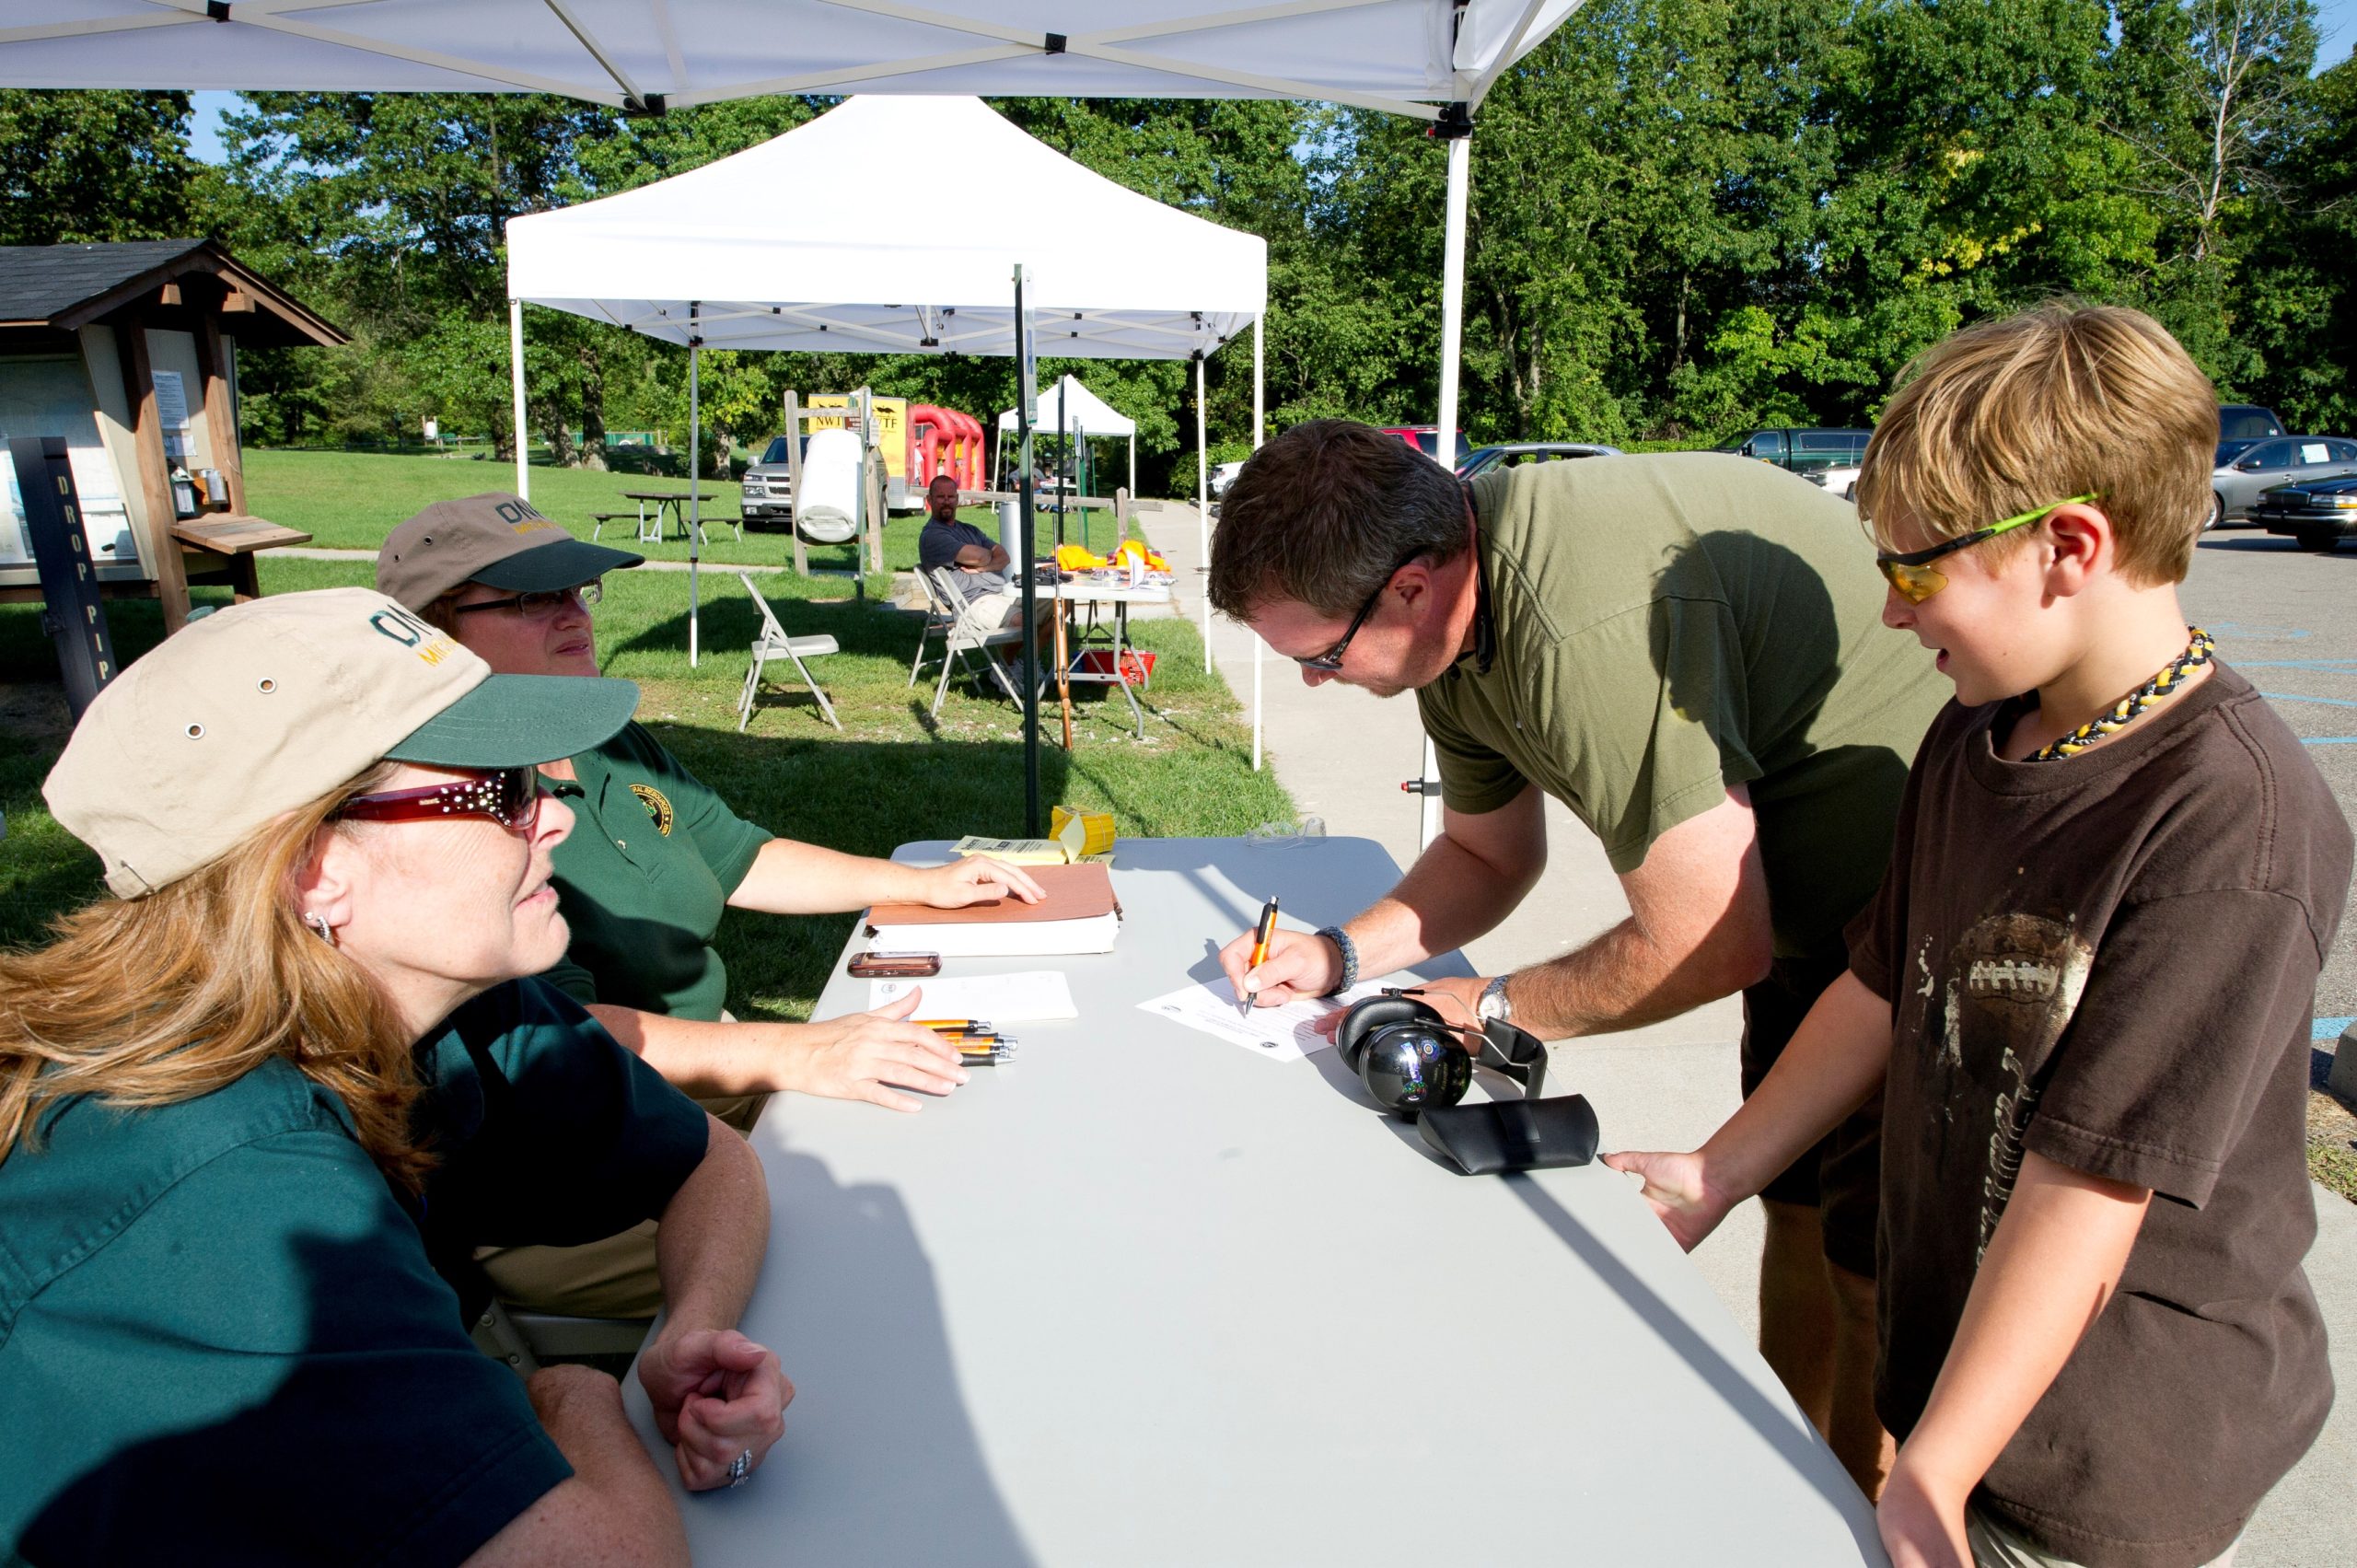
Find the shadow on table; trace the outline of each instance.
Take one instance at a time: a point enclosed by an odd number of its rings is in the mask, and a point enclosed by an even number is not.
[[[1886,1561],[1872,1513],[1831,1451],[1817,1441],[1795,1411],[1768,1397],[1569,1211],[1527,1175],[1500,1177],[1528,1209],[1689,1365],[1802,1478],[1841,1516],[1867,1562]]]
[[[698,1501],[703,1506],[750,1504],[737,1544],[766,1543],[759,1552],[728,1551],[706,1536],[713,1559],[889,1565],[954,1561],[963,1568],[1028,1568],[1034,1561],[993,1481],[963,1398],[933,1270],[897,1191],[880,1184],[841,1185],[821,1159],[771,1145],[762,1156],[773,1208],[772,1260],[756,1299],[767,1303],[763,1325],[797,1389],[784,1438],[762,1470],[761,1490]]]

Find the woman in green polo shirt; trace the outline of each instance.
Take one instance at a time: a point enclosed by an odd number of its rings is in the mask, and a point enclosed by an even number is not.
[[[746,1480],[779,1434],[788,1388],[772,1354],[733,1330],[767,1238],[765,1191],[753,1155],[534,975],[564,948],[548,862],[573,817],[539,790],[536,762],[596,744],[626,722],[636,691],[626,683],[504,679],[385,597],[356,588],[270,598],[199,621],[122,670],[89,707],[43,789],[57,821],[99,854],[112,895],[64,917],[48,947],[0,954],[0,1562],[686,1562],[679,1514],[606,1376],[577,1365],[541,1370],[526,1385],[469,1342],[470,1252],[483,1238],[566,1240],[660,1215],[671,1314],[638,1371],[690,1490]]]
[[[550,976],[676,1085],[699,1097],[744,1097],[787,1089],[915,1111],[923,1103],[893,1087],[943,1095],[965,1080],[953,1050],[905,1020],[914,1003],[819,1024],[724,1022],[726,970],[711,942],[726,908],[797,914],[858,911],[878,902],[912,901],[947,909],[1003,896],[1036,900],[1039,886],[1019,869],[981,858],[923,870],[776,837],[740,818],[635,722],[605,745],[544,769],[583,824],[557,854],[557,888],[574,936],[564,964]],[[391,532],[378,555],[376,586],[507,674],[598,677],[591,612],[604,574],[641,564],[644,557],[577,540],[514,495],[492,494],[432,505]]]

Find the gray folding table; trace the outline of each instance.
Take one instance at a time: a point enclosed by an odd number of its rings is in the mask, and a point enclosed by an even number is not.
[[[781,1096],[754,1131],[773,1204],[772,1244],[743,1329],[777,1351],[798,1389],[784,1439],[747,1487],[680,1499],[699,1564],[1017,1565],[1213,1564],[1884,1564],[1870,1508],[1625,1178],[1601,1166],[1510,1178],[1466,1178],[1431,1157],[1408,1127],[1380,1116],[1329,1050],[1283,1063],[1139,1010],[1137,1003],[1215,974],[1217,947],[1250,926],[1265,896],[1312,926],[1346,918],[1393,885],[1397,865],[1371,840],[1121,840],[1113,874],[1124,925],[1114,954],[1058,959],[951,959],[946,976],[1062,967],[1081,1016],[1075,1022],[1010,1024],[1020,1055],[911,1117],[859,1104]],[[863,1009],[867,988],[837,967],[816,1016]],[[678,1486],[634,1378],[626,1384],[632,1415]],[[1556,1051],[1550,1093],[1580,1088],[1577,1045]],[[904,845],[897,859],[938,862],[947,843]],[[1431,973],[1468,972],[1451,953]]]

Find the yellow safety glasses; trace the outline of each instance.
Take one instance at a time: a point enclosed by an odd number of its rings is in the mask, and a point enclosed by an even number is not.
[[[2092,493],[2073,496],[2028,511],[1921,551],[1898,553],[1877,553],[1876,564],[1893,589],[1911,604],[1920,604],[1945,587],[1948,579],[1930,563],[1944,556],[1985,541],[2017,528],[2038,522],[2062,505],[2089,502],[2097,497]]]

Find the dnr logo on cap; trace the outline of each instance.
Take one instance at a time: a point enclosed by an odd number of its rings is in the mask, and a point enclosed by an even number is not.
[[[493,508],[497,517],[519,535],[560,528],[560,526],[539,512],[527,502],[519,498],[507,498],[495,502]]]
[[[368,624],[381,635],[413,651],[422,661],[429,665],[438,665],[459,646],[449,635],[398,605],[389,605],[372,613]]]

